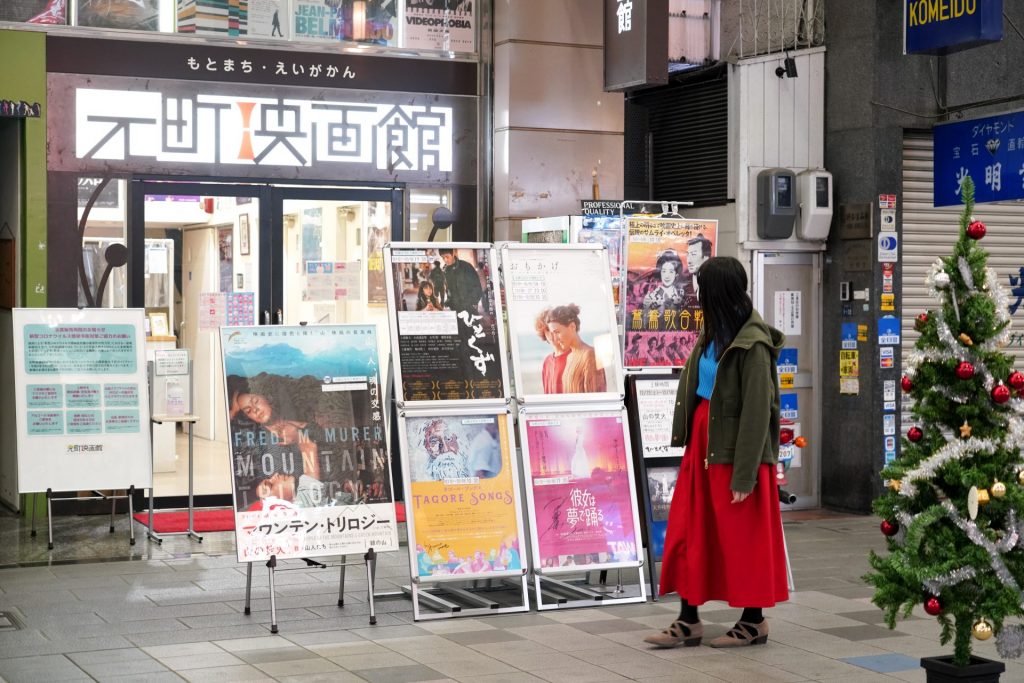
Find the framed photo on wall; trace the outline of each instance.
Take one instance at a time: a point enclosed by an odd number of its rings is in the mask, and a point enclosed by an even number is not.
[[[154,312],[149,314],[151,336],[157,337],[164,336],[168,336],[169,332],[168,318],[167,313],[161,312]]]
[[[250,255],[250,239],[249,214],[240,214],[239,219],[239,247],[240,255]]]

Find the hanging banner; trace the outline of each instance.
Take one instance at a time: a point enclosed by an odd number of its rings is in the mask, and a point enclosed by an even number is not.
[[[392,341],[400,400],[405,402],[504,399],[509,393],[503,339],[499,328],[502,319],[500,303],[495,294],[493,252],[487,244],[435,244],[397,243],[384,251],[386,269],[391,275],[387,282]]]
[[[535,568],[542,573],[553,573],[559,569],[579,570],[580,565],[595,569],[638,564],[639,529],[633,473],[623,408],[582,412],[521,413],[522,443],[530,477],[527,488],[529,513],[532,524],[532,549]]]
[[[15,405],[17,427],[18,487],[20,493],[106,489],[148,488],[152,483],[149,424],[150,410],[146,371],[144,313],[142,309],[13,309]]]
[[[389,458],[385,438],[375,327],[359,325],[316,326],[221,327],[221,343],[226,380],[237,556],[240,562],[330,555],[392,550],[398,547]]]
[[[403,471],[407,473],[407,499],[409,544],[412,575],[424,578],[521,575],[523,567],[521,554],[523,542],[518,495],[518,468],[510,442],[510,421],[506,413],[496,414],[458,414],[406,417],[402,424]]]
[[[391,239],[391,207],[389,202],[365,202],[365,233],[367,273],[367,304],[371,306],[385,306],[388,300],[385,269],[383,255],[383,248]]]
[[[705,261],[716,253],[718,222],[713,220],[701,220],[635,217],[627,219],[627,275],[625,304],[625,367],[630,368],[655,367],[682,367],[692,350],[703,324],[697,296],[696,271]]]
[[[539,245],[505,244],[502,248],[502,265],[508,310],[508,322],[518,396],[525,402],[536,400],[578,400],[582,394],[590,398],[621,399],[623,382],[606,250],[592,245]]]
[[[679,381],[679,376],[651,378],[637,376],[635,380],[637,423],[641,453],[643,458],[662,457],[682,457],[684,448],[671,446],[671,430],[676,404],[676,397]]]
[[[465,0],[406,0],[404,21],[405,33],[404,47],[412,49],[444,50],[450,52],[475,52],[475,40],[473,3]]]

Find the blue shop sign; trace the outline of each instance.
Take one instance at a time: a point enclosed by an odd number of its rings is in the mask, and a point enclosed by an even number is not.
[[[934,183],[933,200],[935,206],[961,205],[960,182],[968,174],[975,184],[975,200],[979,203],[1024,199],[1024,112],[1014,112],[995,116],[934,126],[933,130],[934,146]]]
[[[1002,0],[904,0],[904,53],[941,53],[957,49],[963,49],[1001,40],[1003,29]]]

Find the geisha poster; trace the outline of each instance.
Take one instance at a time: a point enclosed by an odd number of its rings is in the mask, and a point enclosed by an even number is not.
[[[247,562],[277,558],[326,556],[397,548],[397,529],[391,486],[390,466],[385,437],[375,327],[358,325],[221,327],[221,339],[225,376],[238,561]]]
[[[403,452],[410,482],[406,505],[410,515],[410,542],[413,576],[436,577],[506,573],[520,574],[523,566],[520,546],[521,532],[514,461],[510,453],[509,420],[505,414],[473,414],[408,417],[404,420]]]
[[[637,519],[632,481],[632,470],[621,410],[604,411],[531,414],[523,418],[531,479],[529,484],[535,529],[534,559],[538,567],[547,569],[592,565],[611,565],[637,562]]]
[[[498,327],[501,319],[495,295],[490,249],[481,245],[438,244],[429,247],[408,243],[396,245],[386,253],[389,282],[389,314],[397,349],[396,366],[402,400],[407,402],[488,399],[503,399],[507,392],[503,351]]]
[[[620,394],[622,383],[617,327],[612,301],[607,250],[589,245],[510,245],[502,248],[502,263],[508,311],[508,321],[516,370],[517,394],[528,402],[554,395],[577,395]]]
[[[698,302],[696,278],[697,269],[717,251],[717,220],[702,220],[632,217],[627,220],[627,268],[624,354],[626,367],[682,367],[692,350],[704,323]]]

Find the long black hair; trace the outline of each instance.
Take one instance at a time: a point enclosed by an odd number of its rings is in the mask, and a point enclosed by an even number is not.
[[[747,292],[747,276],[742,264],[736,258],[719,256],[711,258],[703,263],[697,272],[698,292],[698,300],[703,312],[706,337],[714,346],[716,358],[720,359],[739,331],[749,318],[753,310],[752,302]]]

